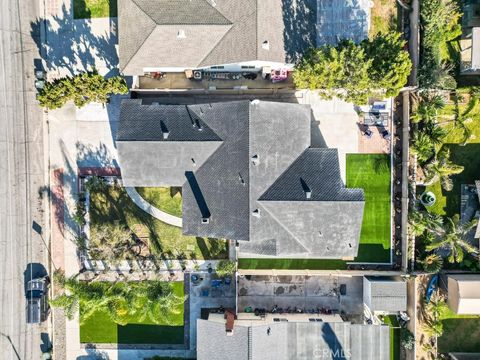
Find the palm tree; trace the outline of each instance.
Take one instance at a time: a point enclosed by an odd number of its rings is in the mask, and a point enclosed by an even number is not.
[[[436,215],[431,214],[415,210],[409,213],[409,221],[410,231],[412,235],[418,236],[422,235],[426,230],[434,231],[435,230],[443,225],[443,221],[441,217]]]
[[[108,260],[114,263],[117,263],[122,260],[128,259],[132,259],[134,256],[133,248],[136,244],[133,236],[133,232],[127,227],[120,225],[103,224],[92,229],[92,234],[89,245],[90,254],[93,259],[102,260]]]
[[[443,265],[443,258],[441,257],[437,254],[428,254],[424,259],[419,261],[419,262],[423,267],[424,271],[428,272],[429,273],[437,273],[442,269]]]
[[[96,175],[92,175],[85,183],[85,187],[88,192],[102,191],[106,190],[108,185],[104,178]]]
[[[446,130],[435,122],[428,122],[430,123],[426,123],[423,131],[427,134],[431,141],[433,145],[439,145],[443,143],[443,140],[447,134],[447,130]]]
[[[438,111],[445,107],[445,101],[443,97],[438,94],[434,94],[432,97],[424,96],[420,102],[414,115],[412,115],[411,120],[415,123],[422,121],[427,123],[436,121]]]
[[[416,132],[413,137],[412,144],[412,152],[416,154],[419,161],[424,162],[431,158],[434,154],[434,145],[431,138],[427,134],[423,132]]]
[[[469,222],[460,223],[457,219],[447,218],[447,223],[445,227],[438,229],[437,234],[438,238],[425,248],[429,251],[440,249],[444,249],[448,251],[448,261],[451,263],[461,263],[466,252],[473,255],[478,255],[479,250],[466,241],[469,232],[478,225],[476,220]]]
[[[448,191],[452,190],[453,186],[453,182],[451,176],[461,173],[464,169],[464,167],[460,165],[455,164],[449,159],[450,153],[448,149],[441,151],[438,156],[425,166],[425,173],[426,177],[425,181],[425,185],[430,185],[440,181],[441,185],[444,190]]]
[[[465,110],[461,113],[459,106],[459,98],[458,94],[455,98],[455,110],[454,127],[459,129],[463,132],[463,137],[461,143],[464,146],[472,136],[472,131],[466,124],[473,119],[469,116],[474,109],[478,102],[480,98],[480,92],[477,88],[472,88],[470,92],[470,98],[466,106]]]

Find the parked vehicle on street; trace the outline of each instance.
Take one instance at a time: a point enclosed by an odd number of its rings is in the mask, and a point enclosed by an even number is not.
[[[26,309],[26,318],[28,324],[34,324],[44,322],[48,316],[49,309],[47,296],[49,280],[48,275],[43,277],[33,279],[27,282],[26,297],[27,304]]]

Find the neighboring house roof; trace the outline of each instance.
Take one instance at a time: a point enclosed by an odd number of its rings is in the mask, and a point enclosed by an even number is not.
[[[477,194],[480,203],[480,180],[476,180],[475,183]],[[478,222],[474,237],[475,238],[477,239],[480,238],[480,220],[479,223]]]
[[[359,189],[346,189],[341,179],[337,151],[332,149],[310,147],[311,111],[310,106],[295,104],[243,101],[197,105],[142,105],[142,100],[125,100],[122,105],[117,140],[117,144],[124,186],[183,186],[183,230],[184,234],[249,241],[240,243],[240,253],[249,255],[300,256],[323,258],[343,258],[356,256],[363,215],[364,199],[363,191]],[[167,140],[163,135],[168,130]]]
[[[480,315],[480,275],[476,274],[457,274],[455,275],[448,275],[448,302],[449,306],[456,314],[473,315]]]
[[[407,307],[407,284],[399,277],[377,276],[364,276],[364,285],[363,289],[364,293],[364,303],[368,306],[371,311],[376,311],[393,312],[406,311]]]
[[[367,360],[386,360],[390,358],[390,331],[389,326],[352,324],[345,322],[330,323],[326,322],[281,322],[263,325],[239,325],[237,321],[232,336],[227,336],[224,323],[206,320],[197,320],[197,360],[290,360],[319,358],[324,359]]]
[[[286,5],[279,0],[120,0],[118,4],[119,30],[119,46],[120,68],[127,75],[141,75],[144,67],[177,67],[192,68],[257,60],[280,62],[293,62],[307,48],[315,44],[315,7],[306,5]]]

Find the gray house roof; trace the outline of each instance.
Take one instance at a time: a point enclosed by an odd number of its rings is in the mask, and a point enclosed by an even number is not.
[[[407,307],[407,283],[399,277],[377,276],[364,276],[364,301],[371,311],[380,311],[391,312],[406,311]]]
[[[315,7],[307,5],[287,4],[279,0],[120,0],[118,4],[119,32],[119,57],[121,70],[127,75],[141,75],[144,67],[183,67],[192,68],[257,60],[280,62],[292,62],[307,48],[315,44]]]
[[[389,326],[352,324],[348,323],[308,322],[282,322],[265,325],[255,325],[249,326],[235,325],[233,335],[227,337],[224,323],[205,320],[197,320],[197,360],[290,360],[319,358],[324,359],[365,360],[386,360],[390,358],[390,339]]]
[[[123,100],[117,139],[117,144],[124,186],[183,186],[183,232],[190,235],[241,240],[240,251],[242,255],[299,256],[322,258],[343,258],[356,256],[363,214],[364,197],[361,189],[346,189],[341,179],[336,149],[310,148],[311,111],[309,106],[294,104],[243,101],[196,105],[142,105],[142,100]]]

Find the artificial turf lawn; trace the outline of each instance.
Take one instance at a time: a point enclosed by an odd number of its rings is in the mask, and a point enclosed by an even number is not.
[[[478,340],[480,337],[480,316],[466,315],[458,315],[454,313],[450,309],[442,316],[443,332],[442,336],[438,338],[438,349],[440,353],[457,352],[467,352],[480,353],[480,341]]]
[[[182,217],[182,205],[181,188],[172,187],[170,188],[136,188],[137,192],[148,202],[155,207],[172,215]]]
[[[73,0],[73,9],[74,19],[88,19],[92,18],[113,17],[117,17],[117,0]]]
[[[354,258],[354,262],[390,262],[390,221],[391,215],[390,204],[391,200],[390,183],[390,157],[385,154],[347,154],[347,165],[346,169],[347,187],[352,188],[363,188],[365,193],[365,205],[358,257]],[[320,270],[347,269],[347,262],[340,260],[318,259],[278,259],[274,258],[250,259],[239,259],[239,268],[248,269],[299,269]]]
[[[440,183],[435,184],[427,187],[426,191],[432,191],[436,197],[436,202],[433,206],[428,207],[428,211],[440,215],[452,216],[460,213],[460,206],[461,184],[474,184],[474,181],[480,179],[480,174],[478,170],[480,167],[480,101],[477,102],[468,114],[468,118],[472,120],[466,122],[466,125],[473,134],[466,145],[461,145],[462,137],[462,130],[454,126],[452,120],[455,116],[455,104],[451,102],[443,109],[439,113],[439,121],[447,131],[447,135],[443,140],[442,145],[438,146],[437,150],[440,151],[442,147],[450,149],[450,159],[456,164],[464,166],[464,171],[457,175],[452,176],[454,186],[452,190],[448,192],[442,189]],[[467,103],[469,88],[457,89],[457,93],[464,97],[465,101],[458,104],[459,112],[462,113],[467,110]]]
[[[383,317],[383,322],[390,326],[390,360],[400,360],[400,335],[401,337],[399,325],[396,315],[389,315]]]
[[[391,235],[391,192],[390,157],[386,154],[346,154],[346,186],[349,188],[363,188],[365,195],[365,203],[358,256],[353,260],[356,262],[390,262]]]
[[[225,240],[214,239],[183,235],[181,228],[166,224],[154,218],[135,205],[126,192],[124,188],[117,185],[109,185],[106,190],[96,190],[90,193],[90,205],[89,209],[90,219],[90,236],[94,239],[96,227],[104,224],[123,225],[131,229],[139,239],[144,239],[148,242],[151,253],[159,257],[170,259],[180,258],[191,259],[225,259],[228,255],[227,244]]]
[[[80,343],[107,343],[130,344],[183,344],[184,340],[184,321],[183,304],[181,304],[178,310],[182,310],[177,314],[172,313],[168,319],[168,324],[155,324],[147,318],[141,322],[136,318],[132,317],[128,324],[124,326],[118,325],[112,321],[106,313],[100,312],[95,313],[87,320],[80,325]],[[173,290],[176,295],[184,297],[184,286],[183,282],[171,282]]]

